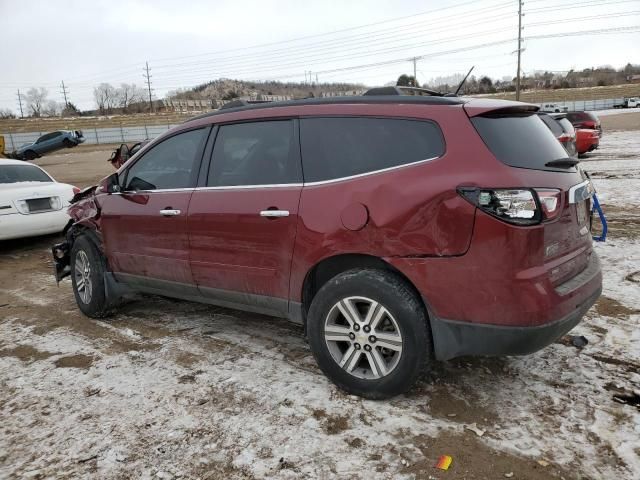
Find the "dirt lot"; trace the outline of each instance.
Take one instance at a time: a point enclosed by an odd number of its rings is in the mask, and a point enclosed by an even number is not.
[[[524,358],[464,359],[436,365],[408,395],[383,402],[366,401],[340,392],[317,369],[299,327],[281,320],[214,307],[150,297],[133,299],[108,321],[89,320],[78,313],[68,280],[58,287],[52,277],[48,251],[56,236],[0,243],[0,478],[271,478],[568,479],[640,479],[640,272],[640,131],[611,131],[606,125],[602,146],[583,163],[592,174],[610,221],[610,239],[596,246],[605,274],[604,296],[572,334],[585,336],[590,343],[580,350],[565,340]],[[106,160],[109,151],[76,150],[36,160],[58,179],[84,187],[112,171]],[[447,472],[433,468],[439,455],[452,455],[452,466]]]

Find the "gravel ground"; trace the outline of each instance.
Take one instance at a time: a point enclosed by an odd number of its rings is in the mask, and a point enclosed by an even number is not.
[[[604,295],[572,334],[584,335],[590,343],[581,350],[562,341],[526,358],[462,359],[436,365],[408,395],[378,403],[343,394],[327,381],[315,365],[300,328],[282,320],[220,308],[142,296],[127,303],[108,321],[89,320],[77,312],[69,280],[55,286],[48,251],[56,236],[0,243],[0,478],[392,478],[457,479],[640,478],[640,413],[637,403],[640,387],[640,265],[639,212],[640,131],[605,132],[601,147],[583,163],[592,174],[610,220],[610,241],[595,246],[603,262],[605,278]],[[58,179],[84,187],[112,171],[106,160],[110,152],[75,150],[37,160]],[[439,455],[452,455],[452,466],[447,472],[433,468]]]

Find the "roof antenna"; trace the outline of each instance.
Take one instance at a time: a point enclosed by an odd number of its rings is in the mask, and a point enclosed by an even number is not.
[[[472,66],[468,73],[467,74],[460,83],[453,96],[457,96],[460,91],[465,83],[467,79],[471,73],[475,66]]]

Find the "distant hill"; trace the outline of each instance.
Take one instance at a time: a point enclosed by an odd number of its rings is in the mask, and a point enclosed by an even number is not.
[[[188,89],[182,89],[169,92],[166,98],[177,100],[205,100],[226,101],[235,98],[245,97],[256,98],[263,96],[289,97],[290,99],[331,95],[359,94],[366,88],[362,84],[340,83],[313,83],[309,84],[289,82],[266,81],[254,82],[222,78]]]

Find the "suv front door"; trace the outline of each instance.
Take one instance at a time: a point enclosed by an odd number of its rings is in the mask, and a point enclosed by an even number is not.
[[[204,147],[210,128],[206,127],[179,133],[162,141],[148,150],[121,174],[121,192],[103,196],[101,218],[105,251],[111,268],[118,279],[134,285],[142,289],[160,292],[169,288],[178,296],[198,295],[189,267],[189,246],[187,230],[187,213],[190,199],[194,190]]]
[[[204,187],[196,189],[190,203],[188,220],[191,250],[191,270],[201,293],[217,304],[232,307],[238,307],[275,315],[286,315],[288,311],[289,278],[298,217],[298,207],[302,186],[302,180],[297,120],[279,120],[223,125],[218,128]]]

